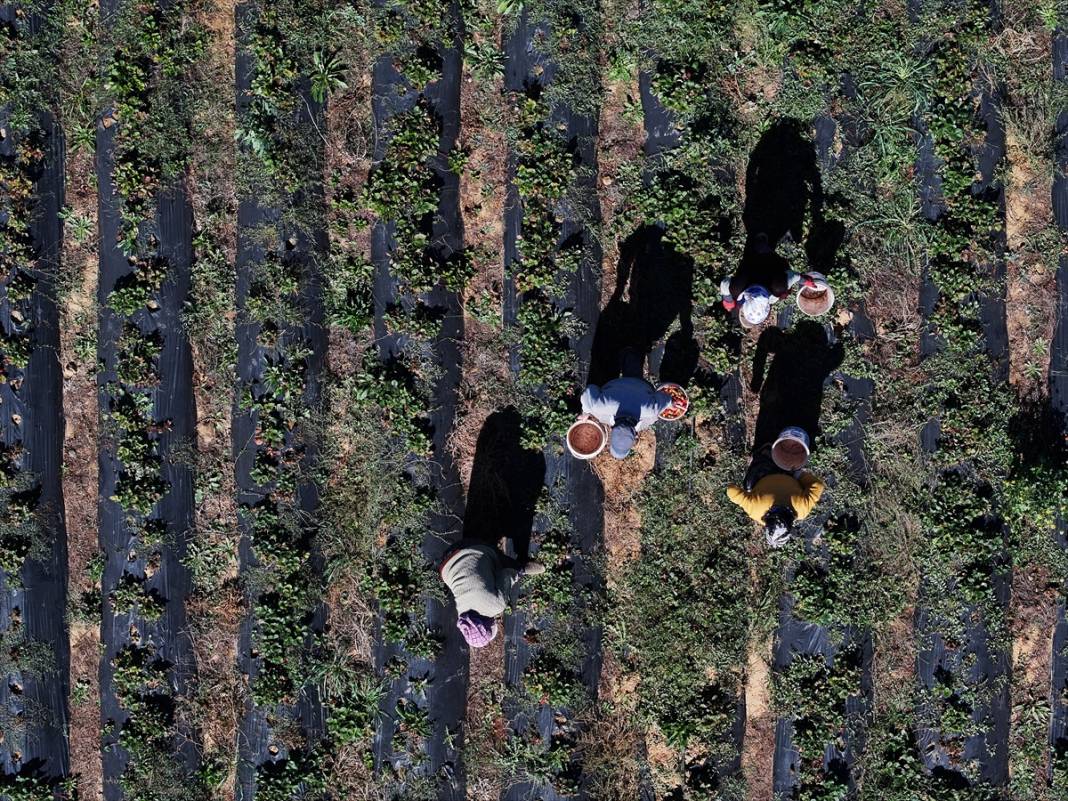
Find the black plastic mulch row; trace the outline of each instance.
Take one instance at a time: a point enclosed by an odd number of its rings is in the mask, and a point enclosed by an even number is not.
[[[429,755],[428,775],[447,777],[439,785],[439,797],[446,801],[465,797],[458,733],[467,708],[468,650],[456,625],[455,604],[428,600],[425,623],[443,638],[442,649],[433,661],[406,654],[401,644],[377,641],[374,660],[379,669],[396,656],[408,663],[408,676],[393,682],[383,702],[375,740],[375,761],[379,767],[395,762],[392,747],[398,700],[404,695],[409,678],[430,678],[428,699],[432,733],[427,743]],[[441,63],[441,78],[421,89],[413,87],[399,74],[389,54],[379,57],[373,68],[373,108],[376,130],[375,164],[386,156],[390,120],[413,109],[422,99],[442,126],[438,149],[430,164],[440,184],[437,208],[429,235],[428,257],[443,268],[463,250],[463,229],[459,203],[459,177],[447,163],[459,135],[462,70],[462,23],[459,3],[450,2],[446,10],[455,39],[440,43],[436,51]],[[452,543],[460,538],[464,504],[463,489],[456,465],[445,444],[453,427],[461,368],[461,345],[464,331],[460,295],[439,285],[420,297],[430,308],[443,311],[443,322],[433,342],[434,359],[442,373],[434,388],[430,414],[433,456],[429,461],[431,484],[441,510],[432,514],[422,552],[431,564],[438,564]],[[404,346],[403,335],[388,333],[384,315],[397,300],[398,281],[390,272],[390,253],[395,245],[392,221],[379,221],[372,233],[372,261],[375,267],[374,299],[376,339],[383,362],[394,358]]]
[[[965,678],[969,685],[999,687],[990,704],[978,709],[975,718],[983,730],[967,740],[961,759],[979,764],[979,776],[982,782],[998,787],[1008,782],[1008,742],[1011,713],[1009,676],[1012,656],[1005,651],[990,652],[989,634],[982,625],[968,624],[967,642],[960,649],[948,649],[936,625],[922,605],[924,587],[921,580],[921,602],[916,614],[916,632],[921,645],[917,660],[918,683],[923,689],[935,688],[940,673],[960,675],[964,653],[974,654],[977,662]],[[984,145],[975,151],[983,190],[996,187],[1000,195],[1000,219],[1004,220],[1004,193],[997,172],[1005,154],[1005,135],[998,113],[998,97],[984,90],[980,96],[979,114],[987,133]],[[920,187],[921,211],[929,222],[936,224],[945,209],[933,139],[922,119],[916,118],[917,146],[916,176]],[[997,380],[1008,381],[1008,343],[1004,293],[979,296],[986,351]],[[916,736],[925,768],[947,775],[959,775],[960,771],[943,746],[937,728],[920,725]],[[940,344],[927,323],[938,302],[940,292],[925,269],[920,290],[920,312],[925,324],[921,332],[920,351],[922,359],[937,352]],[[1008,554],[1004,552],[992,581],[999,605],[1007,611],[1011,588],[1011,568]],[[936,452],[941,420],[934,416],[921,430],[921,447],[926,454]],[[1006,265],[999,257],[992,266],[992,277],[1003,287]],[[921,721],[931,716],[922,706],[916,710]],[[917,11],[922,3],[912,2],[909,7]],[[960,774],[960,781],[967,783],[967,778]]]
[[[808,622],[795,615],[793,598],[788,593],[780,599],[779,624],[774,640],[773,671],[786,671],[796,655],[822,656],[831,670],[838,658],[859,659],[860,682],[846,701],[846,719],[855,722],[866,718],[871,707],[873,687],[872,674],[873,641],[870,631],[850,626],[833,628]],[[850,477],[821,473],[830,495],[841,480],[851,480],[863,486],[868,482],[868,468],[864,450],[864,433],[871,414],[871,400],[875,385],[870,379],[854,378],[837,369],[824,380],[824,392],[842,392],[858,406],[849,426],[834,437],[835,443],[847,448]],[[857,132],[849,118],[836,119],[829,111],[813,120],[814,144],[822,174],[826,175],[839,166],[857,145]],[[776,723],[776,746],[774,758],[773,789],[777,796],[792,797],[799,787],[801,755],[794,745],[794,719],[780,716]],[[865,742],[863,727],[849,725],[842,734],[840,746],[837,740],[826,744],[822,760],[822,771],[846,782],[851,792],[855,792],[857,776],[854,771]],[[828,546],[816,543],[830,517],[826,500],[812,516],[798,525],[807,557],[822,562],[829,558]],[[858,345],[873,337],[872,324],[866,314],[864,299],[850,304],[851,317],[847,333]],[[799,313],[790,300],[780,313],[779,325],[787,329]],[[842,343],[829,324],[824,323],[829,348],[843,347]],[[848,96],[855,94],[849,74],[842,77],[840,91]],[[841,147],[835,152],[835,137],[840,133]],[[839,380],[842,385],[841,391],[834,386]],[[793,581],[793,574],[787,576],[787,584]]]
[[[320,408],[327,339],[322,279],[319,266],[327,248],[325,230],[290,227],[281,220],[282,210],[262,204],[257,196],[239,196],[236,299],[239,320],[236,328],[238,394],[231,422],[238,504],[254,505],[264,497],[252,474],[257,455],[266,446],[255,442],[256,412],[240,408],[241,389],[262,384],[266,363],[264,350],[257,342],[258,322],[249,322],[245,314],[251,284],[258,265],[274,257],[298,274],[302,325],[284,329],[285,341],[299,343],[310,351],[305,363],[302,401],[308,409]],[[249,696],[238,733],[238,759],[236,797],[239,801],[253,801],[258,772],[273,765],[283,765],[292,754],[268,723],[267,710],[257,707]],[[300,689],[298,700],[291,708],[270,710],[273,718],[288,718],[309,750],[314,751],[326,734],[323,706],[317,686],[310,683]],[[249,92],[254,63],[245,38],[256,18],[257,4],[245,2],[234,9],[238,39],[235,74],[236,104],[238,123],[249,113]],[[320,501],[319,486],[311,479],[318,461],[318,447],[313,438],[300,441],[304,451],[300,467],[303,478],[297,483],[295,508],[304,521],[315,521]],[[300,88],[302,99],[295,124],[305,129],[307,142],[320,143],[324,108],[312,98],[306,79]],[[241,671],[254,683],[261,663],[253,654],[253,635],[256,624],[254,607],[243,621],[239,631],[238,658]],[[240,540],[239,555],[241,573],[247,576],[257,565],[252,546],[250,521],[239,513]],[[294,208],[324,208],[323,184],[315,182],[310,187],[293,193],[286,201]],[[326,606],[319,602],[306,620],[309,636],[324,630]],[[276,234],[277,248],[269,251],[261,233],[266,229]],[[321,571],[321,559],[312,547],[312,571]],[[287,432],[284,447],[295,446],[293,431]]]
[[[1068,760],[1068,705],[1065,700],[1068,689],[1068,617],[1063,599],[1058,603],[1056,627],[1054,632],[1051,699],[1052,707],[1050,741],[1053,757],[1050,761],[1048,778],[1052,779],[1054,768],[1063,768]],[[1055,413],[1059,414],[1064,425],[1064,434],[1068,437],[1068,257],[1061,255],[1057,275],[1058,300],[1049,371],[1050,403]],[[1055,165],[1052,198],[1055,221],[1061,231],[1068,231],[1068,126],[1068,110],[1062,110],[1058,115],[1055,132]],[[1068,82],[1068,32],[1059,27],[1053,39],[1053,73],[1055,81]],[[1063,509],[1057,520],[1057,539],[1062,547],[1068,549],[1068,510]]]
[[[551,444],[544,449],[545,469],[544,485],[567,512],[572,531],[572,543],[583,555],[594,556],[603,541],[603,487],[589,462],[574,459],[562,449]],[[553,299],[558,309],[569,309],[583,328],[583,333],[569,342],[577,363],[576,375],[585,377],[589,369],[594,332],[600,311],[601,248],[584,222],[570,207],[560,210],[564,215],[558,244],[577,237],[582,240],[583,257],[564,297]],[[537,38],[548,33],[545,24],[530,20],[525,10],[505,43],[505,92],[523,95],[549,86],[559,67],[537,50]],[[562,132],[582,169],[575,192],[590,220],[601,218],[595,183],[597,173],[596,142],[598,123],[596,116],[578,114],[562,103],[551,108],[549,126]],[[516,241],[523,228],[523,208],[514,181],[514,155],[510,160],[504,236],[505,252],[504,325],[514,327],[521,298],[511,273],[520,260]],[[522,612],[505,615],[505,671],[507,686],[520,687],[531,653],[524,636],[529,621]],[[595,700],[602,659],[600,627],[590,627],[580,633],[587,652],[581,676],[590,698]],[[548,743],[554,728],[554,710],[548,705],[541,705],[534,720],[528,721],[528,710],[510,710],[514,729],[520,731],[533,722]],[[559,796],[551,786],[520,782],[507,788],[502,801],[528,801],[532,798],[555,801]],[[577,593],[583,587],[598,586],[599,577],[589,574],[580,561],[574,576]],[[512,373],[518,375],[520,354],[514,347],[511,356]]]
[[[64,138],[50,111],[41,109],[37,121],[43,136],[40,146],[44,154],[33,180],[33,209],[29,227],[35,262],[21,266],[37,278],[29,303],[32,338],[28,365],[20,371],[11,364],[5,368],[8,378],[0,387],[0,428],[4,448],[23,448],[22,467],[34,475],[40,489],[35,516],[49,547],[41,559],[30,557],[22,565],[20,586],[11,586],[0,572],[0,629],[10,630],[13,615],[18,614],[27,640],[48,647],[52,664],[39,674],[8,675],[0,687],[0,705],[10,716],[27,714],[25,737],[8,737],[0,748],[0,769],[5,774],[20,773],[49,781],[67,778],[70,765],[66,738],[69,686],[69,641],[65,617],[67,594],[67,549],[61,481],[61,453],[63,433],[61,374],[58,361],[59,335],[55,283],[60,256],[62,231],[59,215],[64,199]],[[0,324],[6,334],[12,331],[14,302],[6,297],[0,303]],[[12,159],[18,143],[13,134],[0,142],[0,159]],[[47,7],[32,15],[29,23],[34,34],[42,27]],[[0,6],[0,24],[11,23],[15,9],[7,4]],[[17,676],[22,690],[15,692],[9,679]],[[0,111],[0,127],[8,128],[5,112]],[[11,381],[22,381],[16,391]]]
[[[191,587],[189,572],[182,563],[194,514],[193,474],[187,459],[171,458],[177,448],[187,448],[196,438],[190,346],[180,317],[189,292],[192,252],[192,211],[181,181],[158,194],[155,222],[142,231],[142,243],[154,235],[156,259],[167,271],[153,311],[145,307],[125,318],[106,304],[118,281],[134,272],[134,267],[120,249],[120,202],[113,182],[115,126],[97,128],[97,162],[100,232],[98,370],[99,401],[105,433],[108,429],[107,415],[118,403],[118,341],[125,323],[136,327],[142,335],[162,338],[159,366],[160,384],[152,393],[152,416],[159,430],[151,436],[158,440],[162,478],[168,489],[151,517],[165,523],[159,568],[152,574],[139,538],[127,525],[123,508],[112,499],[123,468],[114,449],[115,440],[105,435],[99,455],[99,543],[105,560],[102,581],[102,653],[100,682],[105,800],[116,801],[123,796],[119,782],[128,762],[125,750],[116,743],[128,716],[116,695],[113,660],[120,651],[130,646],[154,648],[155,658],[165,665],[174,692],[185,694],[195,671],[192,647],[186,628],[185,601]],[[165,604],[160,619],[151,622],[134,611],[116,614],[110,596],[125,576],[142,584],[144,591]],[[198,760],[191,733],[186,732],[174,754],[193,772]],[[100,10],[105,23],[118,11],[118,3],[104,3]]]

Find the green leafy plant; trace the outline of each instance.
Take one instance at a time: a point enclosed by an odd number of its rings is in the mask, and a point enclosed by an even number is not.
[[[348,87],[342,76],[346,73],[346,67],[336,54],[327,55],[320,51],[315,51],[312,58],[311,89],[312,97],[319,103],[324,103],[329,93]]]

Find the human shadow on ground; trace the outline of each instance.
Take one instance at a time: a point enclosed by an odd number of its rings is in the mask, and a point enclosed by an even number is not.
[[[677,318],[681,327],[666,340],[658,379],[686,385],[697,367],[698,347],[693,335],[692,310],[693,262],[664,240],[664,228],[647,224],[631,234],[621,245],[614,292],[599,317],[593,340],[588,383],[601,385],[621,375],[620,353],[625,348],[637,349],[645,359]]]
[[[775,327],[766,328],[760,335],[753,364],[752,391],[760,394],[760,408],[755,427],[754,450],[773,442],[785,426],[803,427],[814,444],[818,429],[825,380],[842,364],[843,346],[840,340],[831,346],[824,325],[814,321],[802,320],[786,331]],[[765,370],[769,354],[774,356],[769,367]]]
[[[746,230],[746,243],[735,276],[745,276],[738,286],[758,283],[769,288],[776,283],[774,278],[790,266],[783,257],[775,253],[775,248],[787,235],[793,242],[803,243],[808,259],[808,268],[830,276],[834,271],[844,236],[844,227],[840,222],[826,219],[824,213],[826,199],[817,162],[816,148],[807,125],[793,119],[785,119],[777,122],[764,133],[751,153],[746,174],[746,196],[743,219]],[[809,232],[805,235],[806,218]]]
[[[492,413],[485,421],[478,437],[468,493],[463,529],[463,538],[482,542],[496,547],[502,535],[511,541],[518,559],[524,562],[529,554],[530,538],[537,500],[545,479],[546,466],[544,454],[523,448],[521,444],[521,417],[517,410],[511,407]]]

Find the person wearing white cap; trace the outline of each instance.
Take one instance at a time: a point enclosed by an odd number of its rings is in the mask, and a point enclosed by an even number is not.
[[[792,471],[784,470],[776,465],[771,456],[771,445],[766,445],[757,451],[747,472],[742,486],[731,484],[727,487],[727,495],[730,500],[741,507],[752,520],[763,524],[766,541],[770,548],[781,548],[789,542],[794,523],[805,518],[813,511],[824,490],[824,483],[811,472],[803,468]]]
[[[609,449],[612,456],[617,459],[623,459],[629,454],[635,443],[639,432],[652,426],[659,418],[659,414],[672,404],[672,397],[664,392],[656,390],[643,376],[644,356],[636,349],[626,348],[622,355],[622,376],[607,382],[602,387],[592,384],[587,387],[580,398],[583,412],[592,416],[604,425],[611,427]]]

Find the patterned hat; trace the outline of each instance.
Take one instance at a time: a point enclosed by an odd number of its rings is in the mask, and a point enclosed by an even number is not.
[[[482,615],[472,610],[463,613],[458,616],[457,625],[469,646],[477,648],[484,647],[494,640],[498,630],[497,624],[494,619]]]

